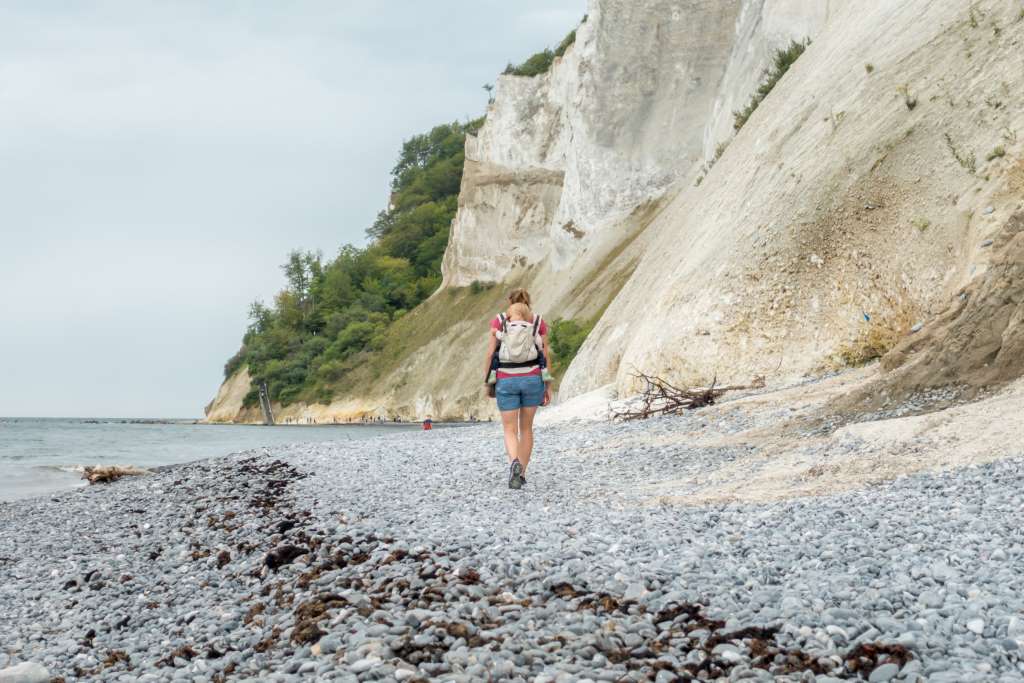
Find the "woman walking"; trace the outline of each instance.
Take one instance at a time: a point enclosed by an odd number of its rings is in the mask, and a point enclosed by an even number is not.
[[[519,490],[525,483],[533,446],[533,420],[538,407],[551,401],[550,378],[547,372],[550,356],[546,323],[530,309],[530,295],[525,289],[519,288],[510,292],[508,310],[491,321],[487,361],[487,383],[495,383],[495,394],[503,425],[504,439],[510,470],[508,487]]]

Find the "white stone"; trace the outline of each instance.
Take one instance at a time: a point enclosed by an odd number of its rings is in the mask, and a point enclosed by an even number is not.
[[[24,662],[20,664],[0,670],[0,683],[47,683],[50,679],[49,671],[41,665],[33,662]]]
[[[869,677],[869,683],[883,683],[890,680],[898,674],[899,670],[899,666],[897,664],[889,662],[881,665],[874,669]]]
[[[382,660],[377,657],[367,657],[359,660],[353,663],[350,668],[353,673],[362,673],[371,669],[380,664]]]

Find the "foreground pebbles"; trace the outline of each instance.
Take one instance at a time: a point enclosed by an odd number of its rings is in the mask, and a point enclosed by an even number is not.
[[[738,455],[725,449],[606,448],[624,431],[671,432],[679,420],[666,418],[639,425],[575,424],[544,429],[523,491],[509,491],[497,427],[481,426],[248,453],[46,498],[0,505],[0,670],[31,661],[63,680],[540,680],[719,680],[1022,681],[1024,677],[1024,538],[1020,526],[1024,458],[946,473],[910,477],[862,492],[754,506],[651,507],[641,491],[651,481],[695,476]]]

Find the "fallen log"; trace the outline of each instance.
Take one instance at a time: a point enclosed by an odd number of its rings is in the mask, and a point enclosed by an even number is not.
[[[750,384],[740,385],[717,386],[717,377],[707,388],[680,388],[662,378],[637,371],[633,376],[643,384],[639,394],[617,406],[613,406],[610,411],[612,420],[627,421],[645,419],[659,415],[673,415],[714,404],[719,396],[732,391],[761,388],[765,386],[765,377],[756,375]]]

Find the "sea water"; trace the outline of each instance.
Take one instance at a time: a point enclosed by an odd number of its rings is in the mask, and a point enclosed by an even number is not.
[[[189,421],[35,418],[0,418],[0,501],[35,496],[85,484],[81,478],[83,467],[89,465],[132,465],[145,468],[222,456],[258,447],[307,442],[343,442],[347,440],[368,438],[397,430],[420,429],[416,424],[377,423],[313,426],[202,425]]]

